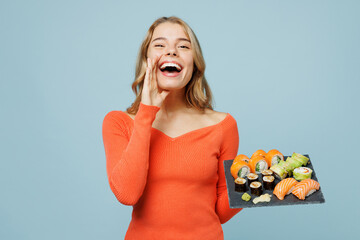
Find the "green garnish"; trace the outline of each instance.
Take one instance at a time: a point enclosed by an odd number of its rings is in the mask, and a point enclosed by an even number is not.
[[[238,176],[241,177],[241,175],[242,167],[238,172]]]
[[[251,197],[248,193],[245,192],[242,196],[242,200],[246,201],[250,201]]]

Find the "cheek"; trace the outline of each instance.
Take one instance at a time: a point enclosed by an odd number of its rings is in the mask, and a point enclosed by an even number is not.
[[[190,62],[187,67],[187,70],[188,74],[192,75],[193,71],[194,71],[194,67],[193,62]]]
[[[149,48],[147,53],[147,57],[152,58],[150,59],[155,59],[153,58],[158,57],[162,55],[163,54],[162,51],[154,49]]]
[[[193,74],[194,69],[192,65],[190,65],[187,69],[185,74],[184,79],[186,83],[186,84],[190,81]]]
[[[152,59],[154,56],[153,51],[149,50],[148,50],[147,54],[147,58],[148,58]]]
[[[186,60],[187,64],[187,68],[192,72],[194,68],[194,62],[192,54],[191,56],[188,56]]]

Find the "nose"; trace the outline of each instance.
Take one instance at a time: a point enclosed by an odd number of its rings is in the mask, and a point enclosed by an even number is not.
[[[171,48],[167,50],[167,54],[165,54],[170,56],[172,56],[170,55],[177,56],[176,50],[173,48]]]

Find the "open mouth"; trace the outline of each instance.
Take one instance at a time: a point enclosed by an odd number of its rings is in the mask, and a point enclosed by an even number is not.
[[[175,63],[172,63],[167,62],[163,63],[160,67],[160,71],[164,73],[178,73],[182,71],[182,67],[179,65]]]

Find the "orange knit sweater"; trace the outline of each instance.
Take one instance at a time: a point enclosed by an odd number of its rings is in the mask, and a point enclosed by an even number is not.
[[[105,117],[103,123],[103,139],[105,150],[107,172],[110,188],[120,203],[133,206],[132,218],[124,240],[154,239],[209,240],[217,240],[224,239],[221,224],[225,223],[242,209],[230,209],[229,204],[224,171],[223,160],[234,159],[237,154],[239,139],[236,121],[229,113],[222,121],[217,124],[191,131],[173,139],[151,126],[160,107],[146,105],[141,103],[134,120],[122,111],[111,111]]]

